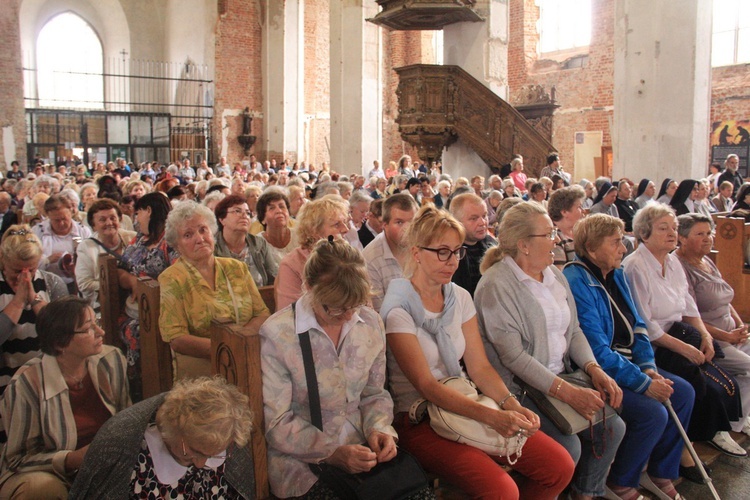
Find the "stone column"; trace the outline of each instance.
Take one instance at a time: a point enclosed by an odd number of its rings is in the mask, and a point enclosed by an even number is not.
[[[294,161],[304,158],[304,134],[304,0],[265,0],[263,36],[262,67],[263,89],[263,132],[264,148],[268,157],[285,158]]]
[[[482,22],[466,22],[447,25],[444,29],[444,64],[460,66],[472,76],[484,84],[503,99],[508,100],[508,71],[507,67],[509,20],[509,8],[507,0],[477,0],[474,10],[486,20]],[[490,171],[485,162],[469,147],[463,143],[459,137],[458,141],[443,151],[443,170],[454,177],[480,175],[487,177]]]
[[[20,1],[12,0],[4,4],[0,12],[0,47],[2,51],[0,58],[0,98],[3,104],[0,108],[0,126],[2,130],[0,138],[0,171],[10,170],[11,161],[18,160],[20,164],[20,170],[26,172],[27,162],[25,145],[26,139],[24,101],[24,84],[22,68],[21,41],[19,26],[19,11]]]
[[[685,0],[665,2],[656,2],[645,0],[618,0],[615,4],[614,121],[613,134],[614,178],[626,176],[637,182],[645,177],[658,183],[665,177],[679,179],[704,177],[707,173],[709,138],[711,67],[710,57],[712,29],[711,0]]]
[[[379,27],[364,20],[375,16],[378,11],[377,3],[370,0],[331,0],[330,5],[330,91],[331,126],[330,156],[332,169],[342,173],[363,172],[371,167],[373,159],[379,159],[382,148],[382,116],[383,96],[381,79],[382,39]]]

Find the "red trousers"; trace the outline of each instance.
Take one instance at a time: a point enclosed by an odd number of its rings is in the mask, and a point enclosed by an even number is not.
[[[474,447],[446,440],[435,433],[427,419],[416,425],[410,424],[407,413],[399,413],[393,424],[399,436],[399,445],[413,455],[427,472],[435,474],[464,491],[472,498],[514,500],[520,498],[538,500],[553,499],[563,491],[572,478],[575,465],[569,453],[554,440],[539,430],[525,442],[520,459],[511,467],[525,477],[518,485],[499,464],[506,464],[505,457],[493,457]]]

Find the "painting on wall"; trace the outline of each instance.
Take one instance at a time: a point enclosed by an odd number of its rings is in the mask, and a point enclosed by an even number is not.
[[[750,120],[728,120],[713,123],[711,135],[711,158],[712,162],[716,162],[723,163],[726,158],[729,154],[736,154],[739,158],[739,165],[738,170],[740,174],[746,177],[748,176],[748,162],[750,155]]]

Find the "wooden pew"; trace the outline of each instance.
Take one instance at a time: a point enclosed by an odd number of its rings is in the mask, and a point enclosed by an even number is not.
[[[263,300],[272,315],[276,311],[275,290],[273,285],[266,286],[260,287],[258,289]]]
[[[716,232],[714,247],[717,252],[715,262],[724,279],[733,287],[735,294],[732,304],[745,322],[750,321],[750,270],[745,264],[745,250],[750,239],[750,224],[739,218],[730,218],[720,215],[713,218],[716,225]]]
[[[249,445],[253,456],[253,468],[255,483],[256,498],[262,499],[270,497],[267,466],[267,449],[264,436],[263,401],[260,359],[260,337],[258,332],[236,325],[229,320],[213,322],[211,329],[211,362],[213,372],[226,378],[228,382],[237,386],[241,392],[249,397],[251,410],[253,414],[253,428]]]
[[[122,304],[120,298],[120,291],[117,264],[117,260],[112,256],[106,253],[100,253],[97,261],[100,283],[98,301],[100,305],[101,325],[105,332],[104,344],[111,345],[122,348],[124,347],[119,333],[119,318],[122,312]]]
[[[169,344],[164,342],[161,337],[159,328],[160,298],[160,290],[158,281],[148,278],[139,278],[136,287],[136,295],[139,307],[141,366],[142,385],[144,399],[171,390],[173,379],[171,350]]]

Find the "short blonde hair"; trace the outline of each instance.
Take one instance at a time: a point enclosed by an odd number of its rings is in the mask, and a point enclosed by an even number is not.
[[[601,245],[604,239],[614,235],[619,232],[621,235],[624,231],[624,223],[621,219],[613,217],[607,214],[592,214],[576,222],[574,229],[574,246],[575,252],[578,256],[590,258],[590,251],[596,251]]]
[[[5,263],[10,260],[27,261],[33,259],[41,258],[42,254],[42,246],[40,240],[32,231],[30,226],[26,224],[11,225],[3,235],[0,245],[0,271],[4,270]]]
[[[144,194],[151,192],[150,186],[146,183],[140,180],[133,180],[126,182],[123,191],[123,195],[130,195],[130,194],[134,187],[138,186],[142,186],[145,192]]]
[[[304,249],[310,249],[320,238],[320,232],[328,221],[329,217],[336,215],[347,218],[349,213],[349,204],[338,195],[327,195],[321,198],[305,204],[300,210],[297,217],[296,231],[299,244]]]
[[[305,265],[303,273],[305,286],[315,304],[344,309],[364,304],[370,300],[371,292],[371,286],[364,258],[360,252],[343,239],[331,238],[317,242]]]
[[[166,396],[156,415],[156,424],[162,436],[167,439],[189,439],[191,443],[199,444],[206,448],[217,449],[225,446],[229,443],[234,443],[239,447],[244,447],[249,441],[253,425],[251,412],[249,408],[249,398],[243,394],[238,389],[219,376],[179,380]]]
[[[489,249],[486,253],[480,265],[480,271],[483,273],[493,265],[502,259],[506,255],[515,258],[518,252],[518,242],[530,236],[535,229],[531,223],[531,218],[537,215],[542,215],[547,216],[547,211],[542,205],[534,202],[524,202],[513,206],[504,213],[503,217],[498,229],[498,246]]]
[[[440,240],[450,231],[454,231],[458,236],[461,243],[463,243],[465,236],[465,230],[462,224],[452,215],[446,211],[438,209],[433,204],[428,204],[420,209],[415,216],[405,235],[405,241],[408,248],[421,247],[429,247]],[[416,263],[411,253],[408,256],[404,271],[404,277],[411,277],[416,269]]]

